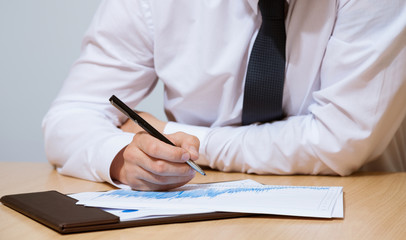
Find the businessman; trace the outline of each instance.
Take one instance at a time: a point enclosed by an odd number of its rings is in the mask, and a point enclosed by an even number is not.
[[[60,173],[94,181],[106,181],[116,186],[144,190],[157,190],[168,189],[183,185],[192,179],[195,173],[185,162],[189,159],[218,170],[265,174],[328,174],[345,176],[359,170],[406,171],[406,5],[404,1],[330,0],[285,1],[271,0],[211,0],[205,1],[173,0],[163,1],[107,0],[101,4],[84,38],[81,56],[75,63],[60,92],[43,121],[43,127],[47,157]],[[164,84],[164,106],[169,122],[160,121],[148,113],[140,113],[172,141],[177,147],[166,145],[131,123],[107,101],[113,93],[134,109],[152,91],[158,80]]]

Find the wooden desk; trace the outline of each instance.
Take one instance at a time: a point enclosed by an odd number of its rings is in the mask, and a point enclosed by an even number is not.
[[[348,177],[320,176],[262,176],[234,173],[222,173],[214,171],[207,171],[208,176],[204,177],[197,174],[192,183],[198,183],[229,180],[252,179],[265,184],[286,185],[344,186],[344,199],[345,219],[311,219],[291,217],[271,216],[261,216],[175,224],[171,224],[66,235],[62,235],[4,206],[0,206],[0,239],[83,239],[178,239],[271,239],[406,239],[406,173],[361,173]],[[59,175],[48,163],[8,162],[0,162],[0,196],[16,193],[51,190],[57,190],[63,193],[71,193],[87,191],[99,191],[113,189],[108,184],[91,182]]]

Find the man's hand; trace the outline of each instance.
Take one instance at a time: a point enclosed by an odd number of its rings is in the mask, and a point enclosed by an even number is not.
[[[110,173],[112,178],[130,186],[132,188],[138,190],[165,190],[181,186],[190,181],[194,177],[195,172],[190,166],[185,163],[188,159],[197,160],[198,158],[199,140],[194,136],[179,132],[167,136],[170,141],[174,143],[177,147],[172,146],[161,141],[153,137],[144,131],[138,125],[127,122],[120,128],[124,131],[132,132],[136,133],[131,143],[120,151],[114,159],[110,169]],[[160,131],[164,129],[166,123],[156,119],[152,115],[141,113],[143,118]]]

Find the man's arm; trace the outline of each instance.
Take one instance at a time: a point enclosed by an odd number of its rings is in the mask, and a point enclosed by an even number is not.
[[[43,127],[47,157],[51,163],[55,165],[60,173],[95,181],[106,181],[113,183],[110,177],[110,165],[117,153],[132,141],[134,134],[125,133],[118,128],[126,119],[123,115],[109,103],[108,99],[114,93],[131,106],[135,106],[152,90],[156,83],[156,75],[154,69],[152,49],[153,45],[150,30],[144,17],[143,8],[138,1],[104,1],[98,10],[83,40],[81,56],[73,66],[58,96],[43,121]]]
[[[406,41],[406,9],[404,4],[396,0],[381,6],[371,5],[369,1],[347,1],[338,11],[335,27],[327,47],[320,73],[321,83],[320,90],[313,92],[314,104],[309,106],[309,115],[291,116],[282,121],[260,125],[236,127],[200,128],[174,123],[167,124],[166,133],[181,131],[191,133],[200,132],[201,152],[209,166],[225,171],[240,171],[254,173],[293,174],[332,174],[347,175],[378,156],[383,152],[404,119],[406,112],[406,74],[404,65],[406,61],[405,45]]]

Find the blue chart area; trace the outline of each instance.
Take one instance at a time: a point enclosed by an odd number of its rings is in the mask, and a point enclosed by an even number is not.
[[[279,190],[299,189],[304,187],[280,186],[272,186],[274,187],[256,188],[205,188],[182,191],[153,192],[136,191],[128,190],[118,190],[101,195],[100,197],[106,196],[120,198],[133,198],[156,199],[164,199],[168,200],[173,199],[198,198],[214,198],[224,194],[248,193],[258,193]],[[307,189],[320,190],[327,190],[327,187],[306,187]]]

